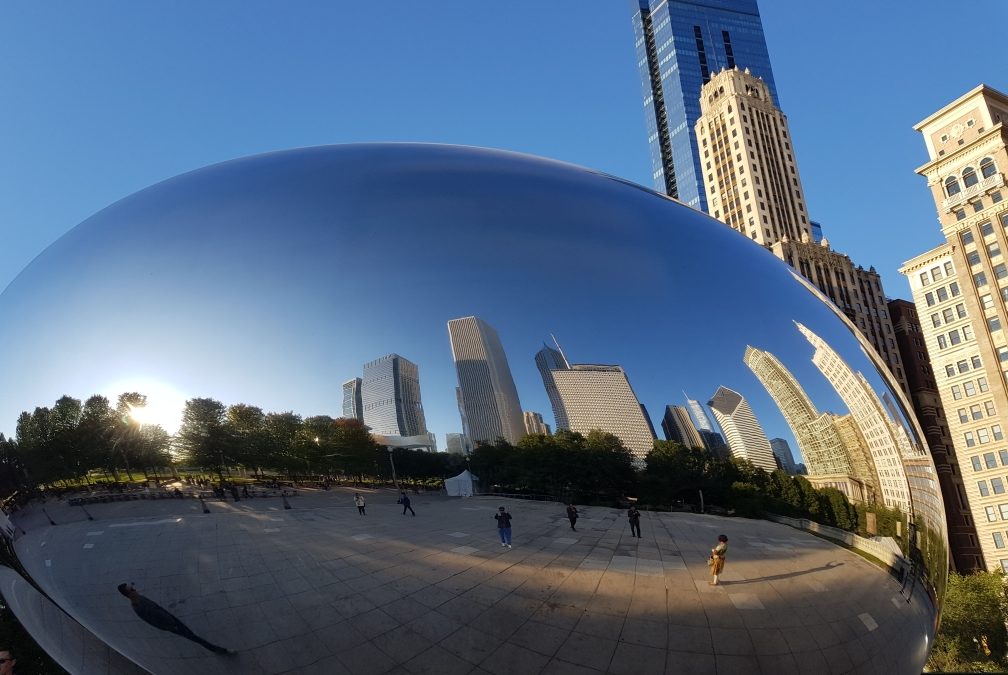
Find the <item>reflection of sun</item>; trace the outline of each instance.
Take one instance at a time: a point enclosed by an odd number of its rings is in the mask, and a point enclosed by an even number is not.
[[[135,421],[145,425],[159,425],[170,434],[176,434],[180,425],[186,397],[171,386],[162,381],[144,377],[139,378],[125,378],[110,385],[106,390],[106,395],[114,407],[119,395],[128,392],[137,392],[146,396],[146,405],[133,408],[130,415]]]

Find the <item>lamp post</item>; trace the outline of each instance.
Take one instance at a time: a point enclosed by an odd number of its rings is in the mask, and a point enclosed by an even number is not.
[[[401,490],[397,479],[394,462],[393,455],[394,448],[391,446],[387,446],[394,484],[395,484],[397,490]]]

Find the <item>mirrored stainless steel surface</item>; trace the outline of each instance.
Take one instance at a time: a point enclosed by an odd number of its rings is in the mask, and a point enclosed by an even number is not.
[[[920,672],[934,635],[948,567],[943,508],[932,462],[907,404],[857,331],[786,265],[729,227],[647,189],[582,168],[522,155],[472,148],[401,144],[308,148],[241,159],[184,174],[127,197],[86,220],[40,255],[0,296],[1,432],[18,435],[18,416],[67,395],[77,399],[135,391],[148,396],[149,424],[176,433],[186,400],[201,398],[311,416],[361,415],[383,446],[445,448],[447,433],[460,445],[522,439],[525,411],[538,412],[550,427],[610,431],[623,442],[641,472],[654,442],[648,424],[711,457],[744,459],[772,474],[778,466],[770,440],[783,439],[812,486],[842,494],[851,532],[780,514],[645,512],[645,538],[628,539],[623,511],[587,506],[577,532],[570,532],[562,505],[434,495],[415,498],[417,517],[400,515],[393,493],[367,491],[368,515],[353,509],[354,489],[302,490],[288,511],[279,497],[213,502],[205,514],[195,499],[130,501],[79,506],[34,502],[18,515],[14,550],[29,575],[69,616],[126,658],[155,673],[379,672],[383,668],[507,672],[561,661],[604,670],[639,663],[642,670],[675,672],[690,663],[777,672],[798,663],[855,671]],[[238,653],[223,656],[144,618],[136,602],[115,589],[124,582],[202,639]],[[720,533],[730,538],[722,585],[710,587],[705,562]],[[503,502],[515,513],[514,549],[499,546],[491,516]],[[340,469],[317,435],[315,461]],[[666,501],[697,499],[691,486]],[[242,462],[220,455],[232,471]]]

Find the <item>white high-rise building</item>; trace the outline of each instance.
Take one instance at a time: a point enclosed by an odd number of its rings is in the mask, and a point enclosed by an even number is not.
[[[362,383],[362,378],[353,378],[343,383],[343,404],[342,417],[349,419],[356,419],[363,422]]]
[[[541,413],[530,411],[524,411],[523,416],[526,433],[532,435],[551,435],[551,431],[549,425],[545,423]]]
[[[448,321],[449,335],[459,383],[457,395],[465,435],[475,444],[495,442],[500,437],[515,445],[526,432],[518,395],[505,353],[497,333],[489,324],[474,316],[469,316]]]
[[[853,370],[839,354],[820,337],[803,325],[796,322],[797,328],[816,349],[811,360],[826,378],[846,405],[858,429],[866,442],[874,464],[885,505],[901,509],[906,513],[911,513],[909,489],[903,463],[904,455],[908,459],[916,459],[917,455],[909,442],[902,442],[901,434],[905,435],[899,423],[890,418],[883,403],[862,374]]]
[[[418,367],[406,358],[392,353],[369,362],[364,365],[361,383],[361,398],[363,405],[363,422],[377,434],[406,437],[425,435],[427,431],[420,393]]]
[[[575,364],[564,370],[552,371],[553,380],[564,409],[570,430],[584,434],[594,430],[610,433],[617,437],[632,454],[637,465],[641,465],[653,446],[654,437],[651,427],[623,369],[619,366],[605,365]]]
[[[772,473],[777,467],[769,441],[748,403],[739,393],[721,385],[708,403],[723,431],[732,455],[749,461],[754,465]]]

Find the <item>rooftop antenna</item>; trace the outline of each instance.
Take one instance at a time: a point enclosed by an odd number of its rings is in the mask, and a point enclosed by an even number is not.
[[[551,333],[550,335],[557,349],[560,353],[564,361],[565,366],[569,367],[569,362],[566,357],[555,336]]]

